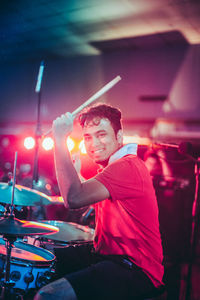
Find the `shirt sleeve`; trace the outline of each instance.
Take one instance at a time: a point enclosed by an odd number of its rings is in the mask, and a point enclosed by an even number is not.
[[[111,200],[123,200],[129,198],[135,198],[135,199],[143,193],[143,179],[141,176],[141,169],[139,173],[138,158],[132,155],[129,155],[118,160],[114,162],[109,165],[100,173],[95,176],[95,179],[101,182],[108,190],[111,196]]]

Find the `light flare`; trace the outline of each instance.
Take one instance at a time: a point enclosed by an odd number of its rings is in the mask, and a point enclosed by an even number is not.
[[[24,140],[24,147],[28,150],[30,150],[34,148],[35,146],[35,139],[32,137],[26,137]]]
[[[49,151],[49,150],[53,149],[54,145],[54,142],[52,138],[51,137],[47,137],[43,139],[42,143],[42,147],[47,151]]]

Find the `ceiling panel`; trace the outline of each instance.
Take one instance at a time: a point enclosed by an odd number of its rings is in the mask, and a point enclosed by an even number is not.
[[[4,61],[37,58],[43,56],[46,58],[53,55],[58,57],[80,55],[96,55],[100,53],[100,47],[95,48],[95,43],[103,42],[108,43],[112,43],[112,47],[122,38],[121,47],[127,47],[127,43],[124,39],[132,39],[149,35],[152,39],[152,44],[155,42],[155,34],[160,38],[160,34],[170,32],[179,32],[182,37],[191,44],[200,44],[200,0],[147,0],[103,0],[99,1],[95,0],[67,0],[38,0],[32,1],[20,0],[16,1],[15,0],[0,2],[0,40],[1,44],[0,53],[0,61]],[[148,38],[148,46],[151,40]],[[180,43],[179,38],[176,43]]]

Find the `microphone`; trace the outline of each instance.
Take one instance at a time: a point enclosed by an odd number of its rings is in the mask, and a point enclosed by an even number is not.
[[[162,148],[166,148],[164,149],[173,148],[178,149],[179,147],[180,146],[175,144],[161,143],[154,143],[153,146],[153,148],[159,148],[157,149]]]
[[[40,92],[42,79],[43,75],[44,67],[44,61],[41,61],[41,62],[38,75],[37,81],[36,85],[35,92],[38,93]]]
[[[190,142],[183,142],[178,145],[176,144],[158,143],[153,144],[153,148],[156,149],[156,148],[159,149],[159,148],[164,149],[177,149],[180,154],[185,155],[189,155],[195,157],[193,158],[197,158],[200,157],[200,143],[198,144],[193,144]]]
[[[200,157],[200,144],[193,144],[189,142],[182,142],[179,146],[179,150],[178,150],[180,154],[194,156],[192,157],[196,158]]]

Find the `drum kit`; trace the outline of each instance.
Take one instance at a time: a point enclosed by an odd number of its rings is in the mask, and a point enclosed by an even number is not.
[[[15,184],[15,174],[13,183],[0,183],[0,203],[6,205],[4,213],[0,218],[0,299],[31,299],[38,289],[52,280],[55,270],[55,265],[56,259],[54,253],[47,248],[50,244],[51,250],[55,247],[62,246],[68,247],[70,243],[75,244],[85,242],[92,242],[93,238],[94,230],[86,226],[79,225],[74,223],[70,223],[58,221],[43,221],[39,222],[16,219],[14,213],[14,209],[15,205],[24,206],[31,206],[52,204],[51,198],[43,193]]]
[[[57,221],[48,221],[38,222],[16,219],[14,212],[15,206],[27,207],[40,206],[44,206],[52,203],[51,198],[40,192],[20,185],[16,185],[16,175],[17,151],[15,157],[13,177],[13,182],[8,183],[0,183],[0,277],[0,299],[30,299],[28,295],[31,289],[35,291],[47,283],[51,278],[54,271],[55,257],[53,253],[45,249],[46,245],[50,245],[54,247],[66,246],[70,243],[74,244],[79,243],[91,243],[94,235],[94,230],[86,226],[79,225],[74,223],[69,223]],[[40,90],[44,67],[44,62],[41,62],[35,91],[38,95],[37,110],[36,142],[34,162],[33,182],[37,182],[38,176],[38,159],[39,139],[41,136],[40,112],[41,94]],[[75,110],[72,112],[73,118],[82,110],[104,94],[122,79],[119,75],[98,91]],[[52,131],[50,130],[42,136],[47,135]],[[39,242],[39,247],[34,245]],[[32,237],[33,243],[29,242]],[[28,243],[23,242],[26,239]],[[4,210],[4,204],[6,209]]]

